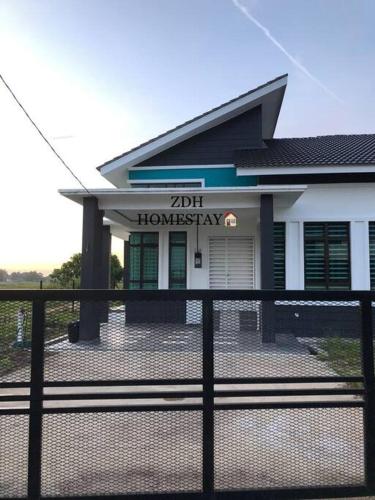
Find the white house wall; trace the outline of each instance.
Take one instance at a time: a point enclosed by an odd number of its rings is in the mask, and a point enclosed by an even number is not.
[[[351,282],[353,290],[370,289],[370,274],[369,251],[369,230],[368,221],[356,221],[351,221],[350,242],[351,240],[351,274],[352,278]]]
[[[275,211],[275,221],[286,221],[286,289],[304,289],[303,223],[309,221],[345,221],[350,222],[351,247],[351,263],[352,289],[370,289],[368,221],[375,220],[375,185],[363,184],[346,184],[338,185],[331,184],[327,185],[310,185],[292,207]]]

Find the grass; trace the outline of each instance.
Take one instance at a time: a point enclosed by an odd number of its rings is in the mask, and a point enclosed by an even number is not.
[[[25,314],[24,335],[24,340],[31,341],[32,313],[32,305],[31,301],[0,301],[0,377],[13,371],[27,366],[30,362],[30,349],[22,349],[13,347],[12,344],[16,340],[17,332],[17,315],[20,308],[24,309]],[[45,340],[48,341],[67,334],[67,328],[69,323],[79,319],[79,302],[75,302],[74,311],[71,302],[54,302],[50,301],[46,303],[45,326]],[[26,282],[8,283],[0,282],[0,289],[39,289],[39,282]],[[52,288],[57,288],[56,285],[45,283],[43,281],[43,289]],[[113,301],[109,304],[113,307],[123,305],[123,301]]]
[[[323,352],[319,354],[319,359],[327,363],[339,376],[361,376],[361,359],[360,344],[359,340],[349,339],[344,339],[337,337],[323,339],[319,346]]]
[[[32,313],[32,306],[31,302],[8,301],[0,302],[0,376],[25,366],[30,362],[30,349],[15,348],[12,344],[16,340],[17,332],[17,316],[20,309],[23,309],[25,316],[23,327],[24,331],[24,340],[31,341]],[[79,309],[77,303],[72,311],[72,302],[46,302],[45,327],[45,340],[47,341],[67,334],[67,327],[70,322],[79,319]]]
[[[15,348],[12,344],[15,342],[17,335],[17,316],[19,309],[23,308],[25,313],[24,336],[25,341],[31,341],[32,313],[32,305],[31,301],[0,301],[0,376],[4,375],[26,366],[30,363],[30,349]],[[48,341],[67,334],[68,323],[79,320],[79,301],[75,302],[75,306],[73,311],[71,302],[50,301],[46,303],[45,326],[45,340]],[[0,282],[0,289],[39,289],[40,282],[29,282],[25,281],[16,283]],[[56,285],[43,282],[43,289],[54,288],[58,288]],[[111,307],[119,306],[123,305],[123,301],[112,301]]]
[[[19,282],[15,283],[7,282],[0,282],[0,289],[39,289],[40,284],[38,283],[40,282]]]
[[[25,282],[0,282],[0,289],[39,289],[40,287],[40,283],[39,281],[35,282],[27,281],[23,281]],[[45,289],[58,288],[55,284],[46,282],[43,281],[43,289]]]

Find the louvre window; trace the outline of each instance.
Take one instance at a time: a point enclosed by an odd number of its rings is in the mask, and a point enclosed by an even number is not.
[[[130,261],[129,272],[129,289],[158,289],[158,233],[131,233],[129,240]]]
[[[187,249],[187,236],[186,232],[169,232],[169,289],[186,289],[186,271]]]
[[[370,277],[371,289],[374,290],[375,288],[375,222],[369,222],[369,238],[370,266]]]
[[[349,227],[349,223],[344,222],[304,223],[305,276],[305,288],[309,290],[319,290],[323,289],[330,290],[347,290],[351,288],[350,275]]]
[[[285,222],[275,222],[274,225],[274,289],[285,289]]]

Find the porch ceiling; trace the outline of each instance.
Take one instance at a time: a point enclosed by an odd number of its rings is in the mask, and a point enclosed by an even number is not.
[[[150,189],[104,189],[90,190],[91,195],[97,197],[99,208],[105,212],[105,217],[111,221],[130,230],[137,226],[137,213],[193,213],[209,214],[218,210],[222,211],[231,210],[241,211],[243,217],[246,212],[248,217],[257,217],[260,206],[260,198],[262,194],[274,194],[274,208],[287,208],[293,205],[306,189],[306,185],[278,186],[259,186],[230,189],[196,189],[192,188]],[[60,194],[73,201],[82,205],[83,199],[89,196],[85,190],[59,190]],[[172,206],[174,199],[178,197],[202,197],[202,205],[198,203],[194,206]]]

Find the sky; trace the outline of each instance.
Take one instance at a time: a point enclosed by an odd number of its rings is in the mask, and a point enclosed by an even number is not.
[[[288,87],[274,137],[296,137],[332,134],[375,133],[375,31],[373,27],[375,4],[372,0],[41,0],[0,0],[0,72],[53,145],[88,188],[112,187],[94,167],[134,146],[201,113],[284,73],[289,73]],[[37,270],[47,274],[81,249],[82,208],[58,194],[57,189],[80,187],[44,143],[0,82],[0,214],[1,220],[0,267],[9,270]],[[113,251],[121,255],[123,242],[113,238]]]

